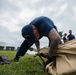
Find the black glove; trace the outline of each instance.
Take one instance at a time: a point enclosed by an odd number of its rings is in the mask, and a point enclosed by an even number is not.
[[[20,57],[15,57],[14,59],[10,60],[10,62],[14,61],[17,62],[18,62],[18,61]]]
[[[18,62],[18,61],[20,57],[16,57],[15,56],[14,61]]]

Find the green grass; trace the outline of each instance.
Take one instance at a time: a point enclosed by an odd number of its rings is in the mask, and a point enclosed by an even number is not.
[[[39,64],[34,58],[33,56],[35,55],[31,55],[25,54],[25,56],[21,57],[19,61],[19,63],[13,62],[9,63],[11,64],[0,65],[0,75],[49,75],[45,73],[42,66],[40,65]],[[1,51],[0,49],[0,55],[4,55],[9,57],[8,58],[9,60],[13,59],[16,53],[16,51]]]

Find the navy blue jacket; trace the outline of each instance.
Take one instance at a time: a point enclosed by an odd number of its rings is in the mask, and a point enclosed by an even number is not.
[[[75,36],[71,34],[68,35],[69,40],[71,40],[75,39]]]

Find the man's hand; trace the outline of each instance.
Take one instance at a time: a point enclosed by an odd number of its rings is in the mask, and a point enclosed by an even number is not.
[[[13,62],[12,61],[18,62],[18,61],[20,57],[15,57],[15,58],[9,61]]]

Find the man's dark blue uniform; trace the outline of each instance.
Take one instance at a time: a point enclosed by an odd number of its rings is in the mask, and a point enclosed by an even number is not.
[[[69,40],[71,40],[75,39],[75,36],[71,34],[68,35]]]
[[[37,28],[40,35],[40,38],[39,39],[44,36],[48,37],[48,35],[51,29],[52,31],[53,27],[57,32],[57,28],[54,24],[52,20],[44,16],[40,16],[42,17],[35,18],[30,24],[23,27],[22,32],[22,36],[25,38],[26,33],[27,35],[30,34],[31,39],[25,39],[23,43],[21,44],[20,48],[17,53],[16,56],[16,57],[23,56],[31,46],[35,43],[35,39],[32,29],[32,25],[36,26],[36,28]]]
[[[75,37],[72,33],[72,30],[69,30],[68,40],[72,40],[76,38]]]

